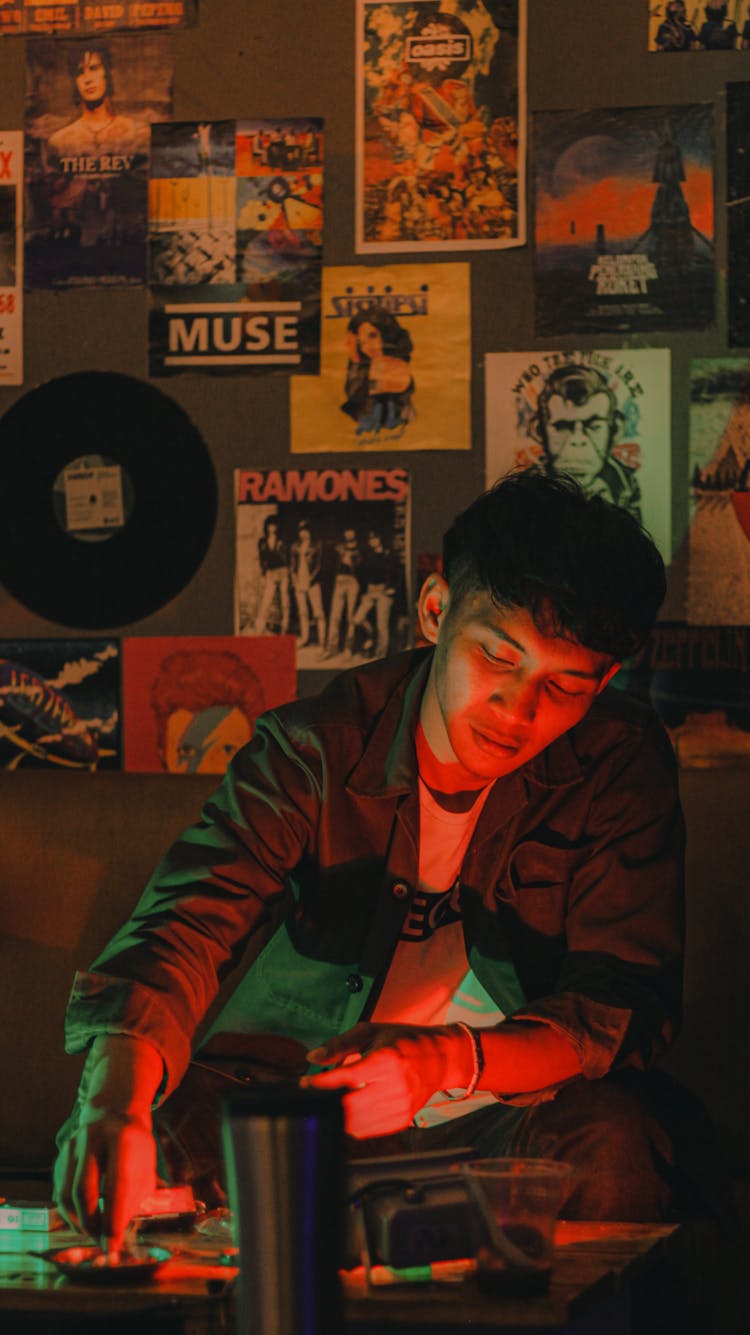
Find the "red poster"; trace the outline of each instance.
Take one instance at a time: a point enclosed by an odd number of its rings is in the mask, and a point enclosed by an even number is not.
[[[234,753],[252,737],[256,719],[262,713],[296,697],[295,641],[292,636],[241,637],[130,637],[123,641],[123,691],[125,770],[132,772],[223,773]]]

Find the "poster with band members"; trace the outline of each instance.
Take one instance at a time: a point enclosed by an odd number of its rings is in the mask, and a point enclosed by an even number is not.
[[[727,230],[728,264],[726,289],[728,314],[728,343],[730,347],[750,346],[750,276],[747,259],[750,249],[750,164],[747,146],[747,128],[750,116],[750,82],[731,82],[726,84],[726,156],[727,178]]]
[[[750,48],[750,7],[745,0],[709,0],[698,3],[693,0],[646,0],[649,24],[648,47],[650,51],[666,53],[682,52],[746,50]]]
[[[487,354],[486,361],[486,440],[487,486],[511,469],[534,469],[571,476],[590,494],[597,494],[632,513],[652,535],[667,563],[671,558],[671,514],[670,353],[668,349],[616,349]]]
[[[25,769],[92,770],[120,768],[119,641],[99,637],[95,639],[54,639],[0,640],[0,769]]]
[[[64,289],[103,286],[144,286],[146,281],[148,172],[151,123],[172,115],[173,47],[169,34],[97,36],[78,40],[37,40],[27,43],[25,139],[26,216],[25,221],[25,279],[26,287]]]
[[[281,370],[312,374],[319,370],[320,296],[323,233],[323,122],[315,118],[260,121],[186,122],[161,125],[153,129],[149,197],[150,375],[166,376],[195,370],[219,374]]]
[[[104,31],[182,28],[191,26],[196,22],[198,0],[111,0],[107,3],[94,3],[90,0],[55,0],[54,4],[46,0],[0,0],[0,34],[76,35]]]
[[[356,249],[359,253],[507,248],[526,243],[525,166],[526,0],[357,0]]]
[[[322,285],[321,372],[318,377],[291,379],[291,449],[294,454],[348,451],[468,450],[471,446],[470,415],[471,334],[470,315],[470,271],[467,263],[405,264],[401,265],[324,267]]]
[[[23,136],[20,131],[0,132],[0,386],[23,384]]]
[[[295,641],[292,636],[266,636],[258,637],[207,636],[126,638],[122,641],[124,738],[124,768],[127,772],[188,774],[199,773],[223,774],[236,751],[252,738],[258,715],[296,697]]]
[[[655,708],[668,730],[680,764],[684,768],[708,768],[725,765],[750,767],[750,626],[697,626],[664,622],[655,627],[645,651],[650,680],[650,697]]]
[[[407,648],[412,640],[412,611],[410,591],[410,477],[403,467],[355,467],[271,470],[239,469],[235,471],[236,534],[235,635],[295,635],[298,671],[353,666]]]
[[[737,626],[750,624],[750,360],[739,357],[695,359],[690,368],[689,501],[688,561],[685,618],[692,625],[718,625]]]
[[[648,332],[712,327],[714,320],[713,106],[708,103],[535,113],[533,120],[535,335]]]

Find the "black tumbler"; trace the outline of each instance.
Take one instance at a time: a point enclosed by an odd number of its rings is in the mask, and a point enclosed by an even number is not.
[[[274,1085],[242,1090],[227,1096],[222,1103],[222,1133],[229,1203],[234,1215],[240,1265],[236,1301],[236,1335],[340,1335],[343,1327],[339,1276],[344,1250],[345,1140],[341,1091],[301,1089],[296,1085]]]

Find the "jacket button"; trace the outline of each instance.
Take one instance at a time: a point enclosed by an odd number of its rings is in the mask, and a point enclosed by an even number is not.
[[[360,992],[364,986],[362,977],[356,973],[351,973],[346,980],[346,986],[349,991],[354,994]]]
[[[408,886],[402,882],[397,882],[393,885],[392,890],[393,896],[398,899],[404,899],[408,894]]]

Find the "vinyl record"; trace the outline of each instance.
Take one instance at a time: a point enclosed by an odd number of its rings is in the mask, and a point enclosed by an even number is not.
[[[144,618],[166,604],[184,588],[200,566],[214,531],[217,506],[216,478],[206,445],[182,408],[162,392],[140,380],[119,373],[82,371],[53,380],[19,398],[0,420],[0,582],[21,603],[43,617],[73,628],[112,628]]]

